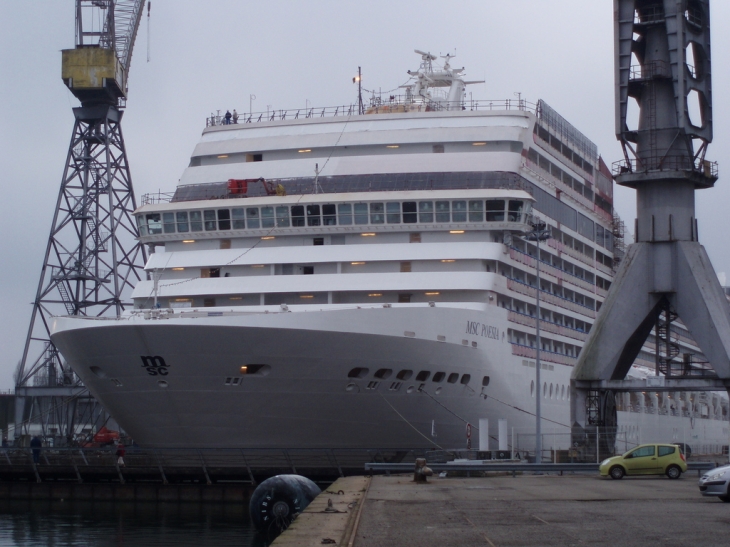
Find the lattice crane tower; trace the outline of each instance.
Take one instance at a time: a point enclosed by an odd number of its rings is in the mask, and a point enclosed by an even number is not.
[[[626,158],[615,165],[616,182],[637,191],[637,214],[634,242],[627,252],[573,372],[571,406],[574,445],[579,446],[601,426],[609,428],[617,424],[612,391],[730,390],[730,307],[704,248],[700,245],[695,210],[695,191],[712,187],[717,179],[717,165],[704,159],[713,135],[709,0],[614,0],[616,95],[616,132]],[[656,376],[640,382],[624,380],[653,328],[656,336]],[[689,354],[679,359],[678,346],[671,341],[672,322],[680,318],[709,363],[695,363]],[[638,127],[631,127],[629,103],[633,98],[639,106]]]
[[[73,109],[75,122],[26,340],[16,379],[16,386],[24,386],[39,372],[48,374],[48,386],[70,381],[57,350],[49,338],[48,317],[64,314],[97,316],[121,313],[125,306],[125,299],[142,274],[145,257],[144,249],[135,241],[138,233],[131,214],[136,206],[128,162],[121,127],[121,121],[128,90],[127,84],[132,52],[144,5],[144,0],[76,0],[76,48],[62,51],[62,77],[65,84],[80,101],[82,106]],[[58,377],[59,368],[64,377]]]

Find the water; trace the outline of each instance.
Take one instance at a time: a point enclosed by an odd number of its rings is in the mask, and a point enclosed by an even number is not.
[[[0,547],[127,546],[176,546],[210,546],[233,545],[245,547],[265,547],[269,543],[256,533],[250,521],[247,504],[172,504],[104,502],[16,501],[0,500]]]

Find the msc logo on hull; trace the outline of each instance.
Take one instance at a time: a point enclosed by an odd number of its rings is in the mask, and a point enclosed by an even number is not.
[[[164,359],[160,356],[141,356],[142,363],[142,367],[146,369],[149,375],[153,376],[160,375],[167,375],[169,365],[166,364]]]

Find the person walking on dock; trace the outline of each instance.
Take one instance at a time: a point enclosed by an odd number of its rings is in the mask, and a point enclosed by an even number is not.
[[[38,465],[40,457],[42,443],[38,436],[34,436],[30,442],[30,446],[32,450],[33,462]]]

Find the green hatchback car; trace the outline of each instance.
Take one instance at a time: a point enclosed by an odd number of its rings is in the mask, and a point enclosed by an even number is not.
[[[660,475],[665,474],[672,479],[678,479],[687,469],[686,459],[679,446],[671,444],[643,444],[621,455],[606,459],[600,465],[599,469],[601,477],[609,476],[613,479],[620,479],[627,475]]]

